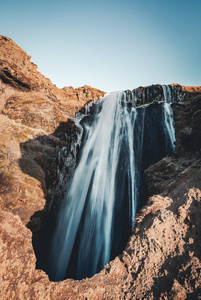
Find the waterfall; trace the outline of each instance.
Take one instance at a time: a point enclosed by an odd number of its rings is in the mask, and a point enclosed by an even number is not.
[[[96,116],[94,123],[90,126],[86,126],[87,136],[82,151],[82,155],[79,163],[75,171],[71,186],[59,215],[59,222],[55,236],[54,244],[52,254],[54,263],[56,260],[55,273],[55,279],[59,280],[64,278],[80,223],[84,210],[86,215],[82,223],[82,233],[80,239],[80,246],[78,252],[77,272],[79,278],[85,272],[90,275],[95,273],[99,265],[103,266],[110,260],[111,240],[111,236],[116,188],[116,177],[120,154],[124,145],[129,153],[127,168],[130,212],[130,222],[133,223],[135,216],[135,179],[133,139],[133,131],[136,115],[136,109],[132,108],[130,114],[126,108],[126,93],[114,93],[109,95],[102,100],[102,109]]]
[[[84,140],[79,159],[70,187],[61,207],[58,218],[58,222],[50,253],[50,278],[57,281],[64,279],[72,259],[74,259],[73,268],[76,272],[76,278],[80,279],[94,274],[102,269],[107,262],[122,250],[133,227],[136,213],[145,201],[146,193],[145,180],[142,173],[150,164],[154,163],[163,157],[172,153],[173,148],[166,146],[174,141],[174,132],[171,121],[172,116],[169,104],[165,103],[163,107],[157,103],[138,108],[128,105],[126,99],[126,92],[118,92],[109,94],[101,99],[94,114],[84,117],[81,121],[84,131]],[[136,99],[132,99],[133,104]]]
[[[172,101],[172,95],[170,86],[166,85],[162,85],[163,92],[165,101],[167,103],[171,103]]]
[[[172,101],[171,90],[170,86],[166,85],[162,85],[164,96],[165,103],[163,104],[164,108],[164,116],[165,126],[170,139],[173,150],[175,149],[175,144],[174,146],[175,138],[175,132],[174,125],[173,112],[171,106]]]

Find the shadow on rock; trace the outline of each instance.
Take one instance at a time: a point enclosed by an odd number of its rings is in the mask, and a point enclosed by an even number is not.
[[[36,267],[45,270],[47,266],[47,258],[48,250],[50,247],[53,231],[54,231],[57,214],[62,200],[66,191],[67,185],[70,179],[75,166],[76,160],[77,148],[79,148],[78,142],[80,130],[71,119],[67,122],[62,122],[55,131],[55,132],[49,135],[40,136],[35,139],[29,140],[20,144],[20,147],[22,156],[19,161],[19,165],[22,171],[40,182],[46,200],[46,204],[44,210],[36,211],[31,217],[27,227],[33,232],[33,246],[37,259],[37,263]]]

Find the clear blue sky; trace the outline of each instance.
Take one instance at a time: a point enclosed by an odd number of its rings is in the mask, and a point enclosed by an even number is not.
[[[38,65],[38,70],[59,87],[69,86],[78,87],[86,84],[109,92],[117,90],[132,89],[141,85],[148,85],[157,83],[166,84],[175,82],[186,85],[201,85],[201,0],[70,0],[5,0],[1,0],[0,9],[0,34],[10,37],[32,57],[32,61]]]

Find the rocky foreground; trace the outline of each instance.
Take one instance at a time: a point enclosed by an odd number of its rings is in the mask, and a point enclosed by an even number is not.
[[[163,159],[145,171],[149,189],[150,197],[147,204],[137,216],[135,228],[124,252],[114,260],[107,264],[103,270],[91,278],[78,281],[68,279],[59,283],[51,282],[43,271],[35,269],[36,259],[32,244],[32,233],[37,240],[37,233],[40,229],[45,207],[46,214],[51,207],[53,198],[61,199],[62,194],[61,185],[68,180],[76,160],[75,156],[79,131],[71,119],[88,101],[102,97],[105,93],[87,86],[75,89],[71,87],[59,89],[37,71],[37,66],[30,62],[30,57],[9,38],[0,35],[0,201],[0,299],[201,299],[201,152],[201,87],[185,87],[177,85],[185,94],[183,103],[172,104],[174,114],[176,134],[176,149],[174,155]],[[65,147],[69,162],[66,166],[58,157]],[[67,175],[60,178],[57,172],[67,168]],[[144,88],[139,88],[141,94]]]

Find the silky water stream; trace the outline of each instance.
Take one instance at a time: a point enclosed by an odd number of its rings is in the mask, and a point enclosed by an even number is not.
[[[138,108],[127,103],[126,92],[111,93],[102,98],[97,105],[94,113],[84,117],[79,123],[84,129],[83,144],[80,150],[79,157],[69,190],[67,192],[60,209],[57,226],[55,231],[49,258],[49,278],[56,281],[62,280],[67,277],[72,277],[79,279],[91,276],[100,271],[104,266],[108,262],[121,252],[124,248],[134,225],[135,215],[146,201],[147,195],[146,181],[143,174],[145,169],[165,156],[172,154],[174,150],[174,125],[173,121],[170,96],[166,86],[163,86],[165,102],[157,104],[144,105]]]

